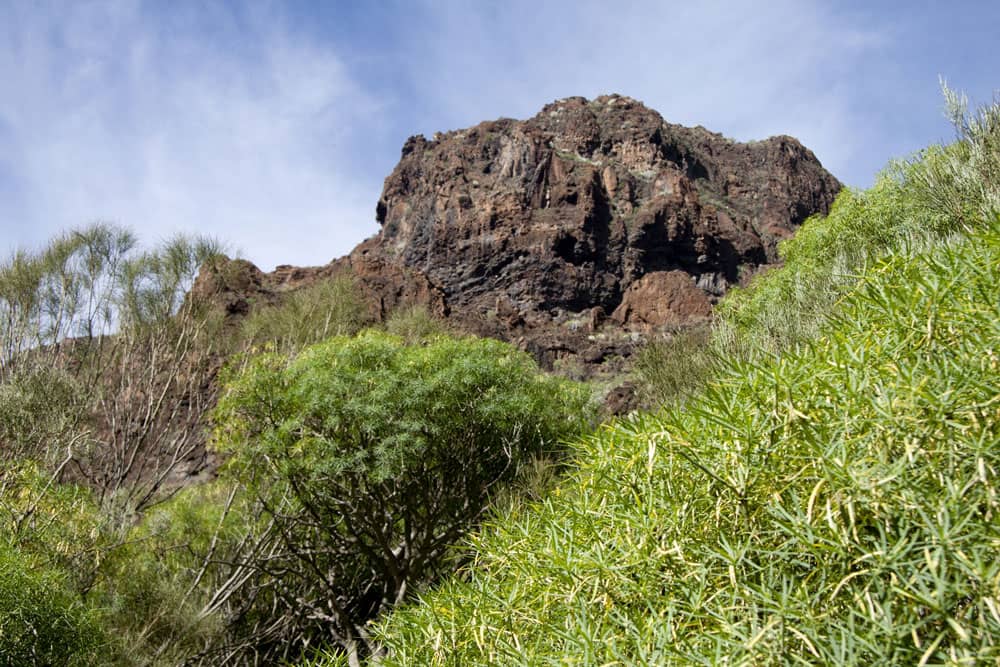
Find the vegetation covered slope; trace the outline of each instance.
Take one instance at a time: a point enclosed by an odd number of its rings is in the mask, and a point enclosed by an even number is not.
[[[661,413],[622,420],[575,444],[576,471],[537,505],[512,505],[474,538],[474,562],[418,604],[396,610],[377,632],[390,651],[385,665],[562,664],[975,664],[1000,659],[1000,500],[997,495],[1000,454],[1000,228],[996,215],[1000,177],[1000,107],[994,105],[972,117],[949,95],[961,140],[892,167],[871,191],[845,193],[826,220],[812,220],[784,250],[788,264],[730,301],[708,347],[692,361],[667,363],[712,377],[708,384]]]
[[[579,388],[542,377],[525,357],[498,343],[433,335],[440,325],[419,312],[401,312],[379,332],[361,332],[364,316],[347,282],[319,286],[240,324],[220,320],[183,294],[214,245],[178,239],[151,253],[139,253],[130,234],[102,225],[57,239],[40,253],[18,253],[0,267],[0,664],[220,665],[285,664],[330,650],[333,663],[428,664],[967,663],[996,661],[1000,610],[997,507],[1000,106],[971,117],[951,98],[961,140],[892,167],[872,191],[843,193],[829,218],[811,221],[783,251],[788,264],[728,299],[707,341],[651,347],[642,369],[665,410],[617,422],[574,444],[569,475],[554,484],[537,455],[583,428],[584,400]],[[229,463],[210,484],[188,484],[204,457],[203,427],[211,421]],[[379,615],[445,576],[460,562],[463,570],[420,601],[385,619]],[[453,547],[467,527],[480,525],[486,501],[498,508],[467,549]],[[222,406],[214,412],[214,372],[229,358]]]

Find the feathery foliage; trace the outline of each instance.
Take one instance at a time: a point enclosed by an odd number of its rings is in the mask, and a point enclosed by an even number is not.
[[[339,276],[296,291],[287,296],[279,306],[255,308],[241,325],[241,336],[254,346],[267,346],[276,351],[290,354],[334,336],[354,335],[368,322],[366,309],[352,280],[345,276]]]
[[[354,659],[379,649],[368,641],[367,622],[453,567],[447,560],[456,542],[499,489],[532,457],[554,450],[561,439],[576,435],[586,426],[587,392],[580,386],[541,374],[529,356],[495,340],[436,337],[412,343],[372,329],[353,338],[337,337],[306,349],[291,359],[275,353],[259,355],[235,371],[217,408],[216,446],[230,457],[228,468],[256,497],[261,507],[260,532],[243,566],[248,583],[230,597],[242,609],[234,644],[259,661],[297,658],[322,641],[337,645]]]
[[[52,665],[81,666],[94,664],[99,661],[106,638],[93,615],[65,583],[59,571],[41,568],[23,553],[0,542],[0,667],[21,667],[25,665]]]

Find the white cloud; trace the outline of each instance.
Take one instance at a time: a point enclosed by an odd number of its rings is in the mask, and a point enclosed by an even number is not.
[[[618,92],[641,99],[671,122],[704,126],[742,140],[759,139],[775,134],[795,134],[837,174],[849,173],[859,153],[867,148],[848,85],[851,72],[884,44],[886,33],[848,24],[845,18],[815,3],[786,0],[764,3],[650,1],[619,3],[583,0],[570,4],[515,0],[500,5],[426,0],[420,7],[425,20],[405,46],[416,87],[435,97],[457,127],[502,114],[522,117],[534,114],[544,103],[560,97]]]
[[[374,232],[376,186],[356,179],[344,148],[356,127],[381,113],[378,104],[351,76],[334,50],[299,36],[274,8],[236,17],[220,9],[151,15],[151,5],[111,3],[54,4],[44,11],[1,10],[0,76],[5,84],[0,103],[0,178],[15,182],[5,188],[19,194],[0,202],[3,246],[37,243],[58,231],[96,219],[112,219],[135,228],[150,242],[179,231],[211,234],[233,243],[266,269],[280,262],[323,263],[350,250],[361,237]]]
[[[266,269],[277,263],[321,263],[345,253],[377,228],[373,218],[381,180],[393,166],[405,136],[468,126],[501,115],[526,118],[560,97],[618,92],[639,98],[671,122],[703,126],[741,140],[791,133],[813,149],[827,168],[850,184],[864,185],[889,155],[896,154],[903,134],[893,132],[910,117],[886,110],[915,108],[900,66],[901,45],[920,43],[828,3],[786,0],[765,3],[577,0],[570,2],[511,0],[469,3],[462,0],[399,0],[355,11],[322,3],[301,16],[284,3],[158,3],[133,0],[43,4],[14,2],[0,5],[0,249],[43,240],[55,232],[99,218],[121,221],[151,241],[178,231],[209,233],[232,242]],[[922,146],[928,141],[915,128],[904,136]]]

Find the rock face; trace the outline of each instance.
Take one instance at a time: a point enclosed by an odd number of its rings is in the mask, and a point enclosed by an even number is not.
[[[512,341],[534,354],[544,366],[580,375],[617,371],[637,340],[656,331],[693,325],[710,317],[712,306],[727,290],[777,260],[776,246],[810,215],[827,211],[841,186],[798,141],[785,135],[743,145],[706,130],[667,124],[658,113],[629,98],[611,94],[591,101],[577,97],[554,102],[528,121],[501,119],[463,130],[406,140],[399,164],[387,178],[376,210],[381,232],[329,266],[310,269],[281,268],[266,276],[242,266],[241,291],[281,291],[343,271],[352,271],[378,318],[400,304],[422,304],[468,331]],[[226,309],[239,312],[247,295],[229,294]]]
[[[741,284],[759,269],[777,260],[776,245],[813,213],[826,213],[841,186],[797,140],[784,136],[747,144],[737,143],[703,129],[667,124],[656,112],[629,98],[613,95],[595,99],[571,98],[552,103],[527,122],[503,119],[426,139],[419,135],[406,141],[399,164],[387,179],[376,210],[381,233],[357,248],[346,261],[362,276],[381,273],[373,265],[406,269],[426,278],[426,293],[434,295],[433,307],[472,331],[516,341],[549,366],[569,356],[588,362],[628,354],[628,341],[659,328],[683,326],[708,318],[712,304],[732,285]]]

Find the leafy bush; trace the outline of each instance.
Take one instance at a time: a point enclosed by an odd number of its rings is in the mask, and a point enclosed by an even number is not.
[[[292,360],[276,354],[260,355],[231,378],[217,411],[216,447],[230,456],[229,469],[257,495],[262,509],[262,534],[245,566],[254,575],[240,595],[248,601],[241,618],[244,645],[260,660],[296,657],[321,640],[341,646],[356,662],[358,654],[378,650],[368,640],[367,622],[450,568],[445,561],[456,541],[483,510],[492,493],[523,464],[585,427],[586,392],[581,387],[541,375],[529,357],[498,341],[439,337],[414,346],[385,333],[370,330],[355,338],[337,338],[306,349]]]
[[[108,665],[114,661],[113,643],[100,624],[100,613],[83,597],[97,579],[100,557],[110,543],[90,494],[84,489],[72,485],[55,483],[51,475],[34,462],[7,458],[0,470],[0,665],[85,665],[94,663],[98,654]]]
[[[53,476],[33,461],[6,461],[0,474],[0,540],[30,557],[46,568],[65,573],[64,582],[81,594],[89,591],[97,577],[103,553],[115,546],[117,537],[95,503],[91,493],[78,485],[57,483]]]
[[[64,583],[54,571],[32,569],[31,560],[24,554],[5,545],[0,543],[0,667],[21,667],[25,665],[95,665],[102,653],[105,639],[100,629],[79,599]]]
[[[233,485],[216,482],[187,487],[168,501],[153,508],[129,532],[125,541],[105,556],[100,579],[89,597],[100,605],[102,624],[114,634],[126,664],[172,665],[193,663],[197,657],[224,640],[224,619],[210,607],[212,596],[224,583],[230,572],[228,564],[240,540],[246,533],[246,509]]]

